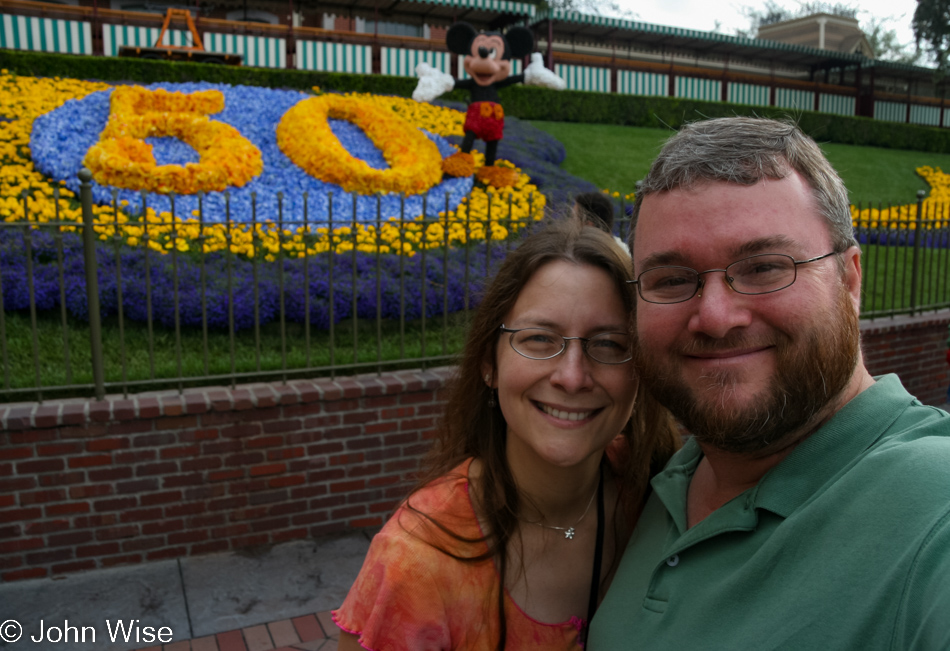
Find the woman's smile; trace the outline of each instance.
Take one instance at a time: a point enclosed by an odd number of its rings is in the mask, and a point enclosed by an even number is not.
[[[572,421],[572,422],[589,420],[594,415],[600,411],[600,409],[580,409],[558,408],[536,401],[535,403],[542,412],[556,419],[561,420]]]

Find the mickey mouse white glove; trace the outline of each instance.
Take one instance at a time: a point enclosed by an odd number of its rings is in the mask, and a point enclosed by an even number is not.
[[[419,81],[412,95],[414,100],[422,102],[429,102],[447,92],[453,90],[455,83],[454,78],[450,75],[446,74],[426,63],[422,62],[417,65],[415,69],[416,76],[419,77]]]
[[[557,90],[564,90],[567,83],[552,71],[544,67],[542,55],[536,52],[531,55],[531,63],[525,68],[524,73],[525,84],[530,85],[541,86]]]

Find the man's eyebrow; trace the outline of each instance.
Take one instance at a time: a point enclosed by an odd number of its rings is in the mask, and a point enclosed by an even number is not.
[[[678,265],[684,265],[684,257],[681,253],[675,251],[666,251],[654,253],[643,259],[643,267],[644,270],[659,266]]]
[[[730,249],[730,255],[734,261],[757,254],[775,252],[785,253],[790,249],[797,250],[801,245],[785,235],[775,235],[751,240],[738,245]],[[644,258],[642,265],[643,270],[659,266],[681,266],[690,267],[688,260],[681,252],[674,250],[668,250],[654,253]]]
[[[775,235],[751,240],[732,249],[731,254],[738,259],[758,254],[778,252],[785,253],[791,249],[796,250],[800,249],[800,244],[785,235]]]

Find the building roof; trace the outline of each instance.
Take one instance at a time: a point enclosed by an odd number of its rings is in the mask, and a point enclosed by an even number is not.
[[[759,26],[757,34],[757,38],[809,46],[838,52],[857,53],[873,58],[873,51],[856,18],[825,13],[814,13],[807,15]]]
[[[533,19],[535,12],[535,5],[509,0],[321,0],[318,4],[320,10],[327,13],[342,15],[355,15],[366,18],[377,16],[381,19],[417,17],[431,23],[449,23],[459,20],[465,20],[480,26],[496,28]]]
[[[593,42],[603,47],[613,42],[621,49],[628,46],[687,50],[699,55],[737,56],[817,69],[860,66],[866,70],[874,68],[878,74],[900,77],[912,81],[933,82],[935,71],[931,68],[895,62],[871,59],[859,53],[838,52],[762,39],[747,38],[608,17],[554,9],[536,12],[532,25],[544,34],[546,30],[546,23],[553,20],[554,42]]]
[[[615,42],[618,47],[635,46],[657,48],[666,47],[692,51],[699,55],[739,56],[771,60],[785,64],[817,68],[824,68],[857,65],[865,57],[855,54],[832,52],[815,48],[772,41],[748,38],[601,16],[590,15],[554,9],[538,12],[532,24],[539,26],[553,20],[554,41]]]

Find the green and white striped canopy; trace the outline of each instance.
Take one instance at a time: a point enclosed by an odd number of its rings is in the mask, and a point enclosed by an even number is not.
[[[532,20],[537,12],[533,4],[508,0],[322,0],[316,5],[321,11],[331,14],[348,16],[353,15],[368,19],[386,21],[436,24],[448,25],[457,20],[468,21],[478,28],[499,28],[508,25]]]
[[[867,60],[862,55],[835,52],[773,41],[748,38],[609,17],[555,9],[550,9],[536,13],[533,23],[536,27],[548,21],[553,21],[554,40],[569,42],[598,42],[605,45],[605,38],[616,42],[618,46],[636,45],[650,47],[669,47],[689,50],[702,54],[735,55],[753,58],[774,60],[789,64],[819,67],[832,67],[854,65]]]
[[[536,13],[534,4],[515,2],[508,0],[406,0],[403,4],[416,3],[446,6],[465,9],[478,9],[500,13],[516,14],[526,16],[533,18]]]

